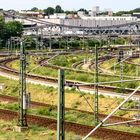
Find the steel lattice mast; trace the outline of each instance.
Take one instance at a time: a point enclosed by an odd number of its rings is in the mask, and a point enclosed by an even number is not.
[[[64,70],[60,69],[58,72],[59,76],[58,77],[58,107],[57,122],[57,140],[65,140],[65,125],[64,127],[65,123],[65,95],[64,91],[65,83],[65,77]]]
[[[99,120],[98,115],[98,83],[97,85],[98,81],[98,49],[96,45],[95,47],[95,56],[96,54],[95,59],[95,88],[94,86],[95,90],[94,101],[94,119],[95,123],[98,123]]]
[[[22,127],[26,127],[27,126],[27,122],[26,113],[27,112],[26,105],[26,56],[24,43],[21,40],[20,45],[20,67],[19,82],[19,109],[18,122],[18,126]]]

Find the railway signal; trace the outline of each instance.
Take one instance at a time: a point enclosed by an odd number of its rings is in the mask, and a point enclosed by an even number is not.
[[[124,57],[124,51],[122,50],[120,50],[118,56],[118,62],[120,62]]]

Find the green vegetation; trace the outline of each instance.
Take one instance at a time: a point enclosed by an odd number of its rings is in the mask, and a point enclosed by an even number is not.
[[[3,46],[4,47],[7,40],[11,37],[20,37],[21,36],[23,31],[23,27],[21,23],[17,21],[10,21],[6,23],[5,22],[3,18],[4,17],[0,17],[0,30],[1,28],[0,33],[0,37],[1,41],[0,44],[1,42],[0,46]]]
[[[82,54],[77,54],[65,55],[61,55],[54,58],[49,61],[51,64],[64,67],[68,67],[71,68],[74,63],[82,61],[85,59],[94,59],[94,55],[89,53],[89,54],[84,53],[81,55]]]
[[[39,85],[27,84],[27,92],[30,92],[31,94],[32,101],[34,101],[46,103],[52,105],[47,110],[43,108],[40,108],[37,113],[37,114],[44,115],[52,116],[51,115],[55,117],[57,113],[53,112],[54,108],[54,105],[57,105],[57,89],[56,89],[52,87],[48,87]],[[78,109],[88,111],[92,111],[90,107],[87,103],[85,99],[86,98],[91,105],[93,104],[94,100],[94,96],[90,94],[86,93],[86,95],[84,92],[80,93],[76,90],[74,88],[70,90],[66,89],[65,99],[66,105],[67,108]],[[108,113],[118,105],[122,100],[122,99],[106,97],[102,95],[100,95],[99,98],[100,109],[101,113],[107,114]],[[18,96],[18,82],[13,80],[9,80],[5,78],[1,77],[0,78],[0,82],[3,83],[4,83],[5,87],[2,91],[0,91],[2,94],[14,96]],[[16,104],[8,104],[10,105],[1,104],[1,107],[3,107],[7,109],[17,110],[17,108],[18,108]],[[124,107],[132,108],[135,107],[136,103],[132,101],[128,101]],[[128,113],[123,116],[128,117],[133,116],[133,114]]]
[[[140,12],[140,8],[136,8],[136,9],[128,11],[120,11],[114,14],[114,15],[118,16],[122,16],[124,14],[131,14],[131,15],[136,12],[140,13],[138,12]]]
[[[27,72],[28,71],[32,73],[44,76],[48,76],[57,78],[57,70],[56,70],[52,68],[41,66],[43,67],[38,67],[37,61],[40,59],[35,58],[31,57],[33,58],[29,58],[29,64]],[[87,72],[83,72],[83,73],[75,71],[65,70],[65,75],[66,79],[78,81],[87,82],[94,82],[94,73]],[[69,56],[68,59],[68,61],[66,59],[67,57],[63,56],[62,57],[61,55],[59,60],[57,56],[57,58],[56,63],[55,63],[52,59],[53,63],[63,65],[70,66],[74,60],[73,59],[75,59],[74,57],[71,59]],[[121,79],[118,77],[102,75],[99,74],[99,81],[101,82],[110,81],[110,79],[113,81]],[[19,60],[16,60],[8,64],[11,67],[15,69],[19,70]],[[76,57],[77,60],[78,58],[79,60],[85,56],[80,56],[82,57]],[[68,62],[68,63],[67,65],[66,62]],[[63,58],[64,60],[61,59]],[[62,61],[63,63],[60,62]]]
[[[27,58],[29,62],[29,64],[27,70],[27,71],[38,75],[45,76],[53,77],[57,78],[57,70],[53,69],[54,68],[44,67],[45,66],[38,67],[38,63],[37,62],[42,58],[40,57],[30,57],[32,58]],[[80,55],[80,54],[76,56],[72,55],[68,55],[66,56],[62,55],[58,56],[51,60],[49,61],[54,65],[56,65],[64,67],[68,67],[70,68],[73,63],[74,62],[83,60],[85,57],[90,58],[91,58],[92,55],[90,54],[86,56],[87,55]],[[66,79],[77,81],[88,82],[94,82],[94,72],[79,72],[75,71],[65,70],[65,75]],[[112,74],[121,75],[120,71],[121,68],[120,63],[117,64],[114,70],[114,63],[116,63],[116,59],[113,58],[100,64],[100,66],[103,70],[108,72]],[[123,79],[129,79],[131,78],[126,78],[126,76],[137,76],[136,73],[137,68],[136,66],[131,64],[123,63],[123,75],[124,75]],[[124,92],[124,88],[136,88],[139,84],[139,82],[137,80],[136,82],[132,82],[120,83],[110,84],[108,85],[120,87],[115,91],[119,92]],[[116,77],[114,76],[103,75],[99,74],[99,81],[102,82],[111,81],[115,81],[120,80],[120,78],[121,76]],[[11,67],[15,69],[19,70],[19,60],[16,60],[8,64]],[[108,69],[109,68],[111,69]],[[109,70],[106,70],[107,69]]]
[[[136,69],[137,67],[135,65],[131,64],[124,63],[122,64],[123,66],[123,71],[125,75],[134,76],[136,76]],[[116,70],[116,74],[120,74],[121,64],[118,64],[115,68]]]
[[[47,128],[42,127],[35,125],[30,125],[28,130],[23,133],[14,132],[13,129],[14,131],[14,126],[16,126],[16,120],[12,121],[13,122],[9,121],[0,120],[0,139],[3,140],[26,140],[24,139],[29,140],[55,140],[56,138],[56,132],[55,130],[51,130]],[[76,135],[72,132],[66,132],[66,140],[81,140],[82,138],[82,136],[78,136]],[[88,140],[92,140],[90,137]],[[100,139],[96,139],[94,140],[98,140]]]
[[[53,87],[48,87],[28,84],[27,86],[28,90],[31,94],[31,96],[32,100],[47,103],[51,105],[53,105],[49,107],[46,107],[32,108],[28,110],[28,113],[34,114],[36,115],[47,116],[47,117],[56,119],[57,115],[56,109],[53,106],[54,105],[58,104],[57,103],[57,89],[51,88]],[[89,94],[84,94],[82,91],[82,94],[78,94],[80,93],[74,89],[70,90],[66,89],[66,95],[65,93],[66,99],[66,107],[69,107],[75,109],[79,109],[88,111],[92,111],[83,97],[84,96],[86,97],[88,101],[92,104],[94,100],[93,95]],[[66,111],[65,117],[67,121],[74,122],[87,125],[94,125],[93,116],[93,114],[90,115],[88,114],[77,111],[71,110],[70,111]],[[103,113],[108,113],[113,109],[119,104],[121,103],[123,99],[114,98],[106,97],[102,95],[99,96],[100,112]],[[3,94],[7,94],[8,93],[10,95],[17,96],[18,92],[18,87],[17,82],[1,77],[0,78],[0,82],[2,82],[5,84],[5,88],[2,92]],[[18,109],[17,103],[10,103],[6,101],[7,102],[0,102],[0,108],[3,108],[12,110],[17,111]],[[122,130],[128,132],[139,133],[138,129],[134,127],[130,129],[128,127],[124,126],[119,126],[115,127],[115,126],[111,128],[113,129]],[[120,110],[115,114],[118,116],[128,117],[132,117],[135,113],[125,112]],[[137,104],[131,100],[130,100],[123,106],[129,108],[133,107]],[[35,133],[42,131],[42,127],[41,129],[34,125],[30,131],[35,131]],[[49,136],[48,132],[45,136]],[[13,88],[15,89],[17,90],[13,90]],[[5,136],[4,132],[3,135]],[[13,86],[12,87],[12,88],[9,87]],[[55,136],[55,135],[56,134],[52,135]],[[16,135],[12,136],[15,137],[15,136]],[[29,137],[30,139],[30,134]]]
[[[113,58],[113,59],[108,60],[100,64],[100,67],[104,69],[106,69],[110,72],[114,73],[114,69],[115,70],[115,74],[120,75],[121,68],[123,67],[123,71],[124,75],[132,76],[136,76],[136,71],[138,68],[136,65],[132,64],[128,64],[124,62],[123,63],[119,63],[118,64],[117,59]],[[115,68],[114,66],[115,63]]]
[[[117,75],[121,75],[121,71],[123,70],[123,73],[124,77],[127,76],[138,76],[140,72],[139,71],[139,66],[137,66],[134,64],[129,64],[125,62],[121,63],[119,63],[118,64],[117,59],[113,58],[113,59],[108,60],[100,64],[100,66],[105,72],[105,70],[109,73],[113,73]],[[137,63],[139,60],[138,59],[134,59],[133,61],[133,59],[130,61]],[[128,87],[132,88],[130,87],[137,87],[133,85],[135,84],[134,83],[136,82],[134,82]],[[115,64],[115,68],[114,66]]]
[[[93,114],[88,114],[77,111],[72,110],[68,111],[66,109],[65,114],[65,119],[66,121],[80,124],[92,126],[95,124],[93,120]],[[30,114],[42,116],[54,119],[57,119],[57,112],[56,108],[48,107],[50,108],[40,107],[38,108],[32,108],[28,110],[28,114]],[[18,104],[16,103],[1,102],[0,104],[0,108],[5,109],[13,110],[14,111],[18,111]],[[127,126],[113,126],[112,129],[119,130],[127,132],[135,133],[139,134],[139,132],[137,128],[138,127],[133,127],[133,130],[128,128]],[[116,114],[116,115],[123,116],[129,113],[127,111],[123,111],[119,110]],[[34,131],[39,131],[43,129],[39,128],[35,125],[30,127]],[[131,104],[134,102],[130,100],[127,105]]]
[[[47,7],[49,8],[45,9],[44,10],[45,15],[49,15],[47,16],[52,15],[55,13],[63,13],[65,11],[60,7],[62,6],[58,5],[54,8],[52,7]],[[39,8],[33,8],[35,9],[31,9],[33,10],[37,10]]]

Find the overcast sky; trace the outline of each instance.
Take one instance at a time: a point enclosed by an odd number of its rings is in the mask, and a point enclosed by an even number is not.
[[[0,8],[2,8],[6,10],[9,9],[21,10],[24,9],[31,9],[33,7],[37,7],[41,9],[44,9],[48,7],[49,6],[55,7],[57,4],[61,5],[64,10],[78,10],[79,8],[83,8],[90,9],[94,6],[100,6],[101,9],[111,9],[116,11],[121,10],[127,10],[134,9],[140,7],[140,0],[0,0]]]

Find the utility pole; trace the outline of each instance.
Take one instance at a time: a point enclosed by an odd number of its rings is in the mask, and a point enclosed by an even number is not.
[[[122,60],[124,57],[124,51],[122,50],[119,51],[119,56],[118,60],[120,63],[120,78],[122,82],[123,79],[123,72],[124,68]],[[123,83],[121,82],[121,89],[123,89]]]
[[[95,84],[96,82],[94,89],[95,87],[94,101],[94,119],[95,123],[98,123],[99,119],[98,116],[98,48],[96,44],[95,49]]]
[[[12,38],[10,38],[10,53],[12,54],[13,43],[12,42]]]
[[[52,34],[51,33],[52,27],[50,27],[49,40],[49,49],[51,52],[52,46],[52,38],[51,40],[52,36],[51,38]]]
[[[26,103],[27,96],[26,95],[26,55],[24,43],[21,40],[20,45],[20,68],[19,83],[19,109],[18,122],[18,126],[21,128],[19,129],[27,127],[27,120],[26,116],[27,112]]]
[[[40,39],[39,41],[38,29],[36,31],[36,49],[38,52],[39,48],[39,43]]]
[[[8,55],[9,57],[10,55],[10,40],[8,39],[7,43]]]
[[[58,72],[58,105],[57,120],[57,140],[65,140],[65,130],[64,126],[65,114],[65,102],[64,87],[64,82],[65,84],[64,75],[64,70],[60,69]]]
[[[83,47],[85,50],[85,39],[84,32],[84,28],[83,30]]]

